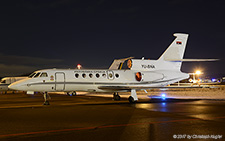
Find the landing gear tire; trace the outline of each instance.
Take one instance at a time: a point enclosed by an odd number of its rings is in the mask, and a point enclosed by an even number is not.
[[[136,103],[136,102],[132,96],[131,95],[128,99],[130,103]]]
[[[72,92],[72,96],[76,96],[78,94],[75,92],[76,91]]]
[[[50,105],[49,101],[46,101],[42,104],[45,105]]]
[[[70,96],[76,96],[77,94],[75,91],[73,92],[67,92],[67,95]]]
[[[119,94],[118,93],[114,93],[113,95],[113,99],[116,101],[120,101],[121,98]]]

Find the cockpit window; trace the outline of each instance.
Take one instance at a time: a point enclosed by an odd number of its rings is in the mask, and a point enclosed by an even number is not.
[[[31,78],[37,73],[31,73],[33,74],[29,75],[29,78]]]
[[[36,73],[37,74],[33,77],[35,78],[39,76],[40,74],[40,72]]]
[[[48,74],[44,72],[39,76],[42,77],[48,77]]]

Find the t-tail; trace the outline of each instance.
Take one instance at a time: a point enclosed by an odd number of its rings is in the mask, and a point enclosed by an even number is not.
[[[131,67],[130,68],[130,69],[135,70],[152,71],[165,70],[180,71],[182,63],[183,62],[187,62],[212,61],[216,61],[219,59],[183,59],[184,54],[188,38],[188,34],[179,33],[175,33],[174,36],[176,37],[174,40],[165,51],[159,58],[158,60],[154,60],[136,59],[132,59],[129,61],[128,61]]]
[[[169,46],[164,53],[160,56],[158,60],[157,59],[158,64],[161,68],[162,70],[163,68],[165,69],[180,70],[181,68],[183,58],[186,47],[187,42],[188,38],[188,34],[176,33],[173,35],[176,37],[172,43]]]
[[[165,70],[180,70],[184,53],[185,50],[188,37],[188,34],[176,33],[173,35],[176,37],[175,39],[166,50],[159,58],[158,60],[154,60],[134,59],[131,60],[132,64],[131,70],[144,70],[148,71]]]
[[[179,60],[183,59],[184,53],[186,47],[188,36],[188,34],[175,33],[174,36],[176,37],[175,39],[166,50],[160,57],[158,60],[161,61],[161,60],[168,61]]]

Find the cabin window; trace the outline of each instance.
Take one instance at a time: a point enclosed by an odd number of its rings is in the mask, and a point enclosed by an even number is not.
[[[85,78],[86,76],[86,74],[82,74],[82,77]]]
[[[102,78],[103,76],[105,79],[106,75],[107,74],[102,74]]]
[[[117,74],[115,74],[116,78],[119,78],[119,74],[115,73]]]
[[[78,72],[77,74],[76,72],[75,77],[78,78],[79,76]]]
[[[101,76],[97,73],[96,76],[98,78]]]
[[[34,78],[38,77],[40,74],[40,72],[36,73],[36,75],[34,75]]]
[[[93,76],[93,74],[90,73],[89,76],[91,79]]]
[[[43,73],[39,76],[42,77],[48,77],[47,73]]]
[[[136,79],[137,81],[141,81],[142,80],[142,76],[141,72],[137,72],[136,75]]]
[[[6,80],[2,80],[1,83],[6,83]]]
[[[31,78],[37,73],[31,73],[33,74],[29,75],[29,78]]]

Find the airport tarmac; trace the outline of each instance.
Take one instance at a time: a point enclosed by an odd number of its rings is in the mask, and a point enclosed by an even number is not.
[[[218,139],[225,140],[225,100],[211,100],[189,99],[168,99],[164,100],[156,99],[152,100],[148,99],[141,99],[137,104],[130,104],[126,98],[122,98],[121,101],[113,101],[111,97],[99,97],[82,94],[81,95],[73,96],[51,94],[50,105],[46,106],[42,105],[43,101],[42,94],[28,95],[21,93],[16,93],[14,94],[0,94],[0,140],[21,140],[25,141],[30,140],[34,141],[37,140],[91,140],[130,140],[140,141],[159,140],[182,140],[193,139],[202,140],[206,139],[211,140]]]

